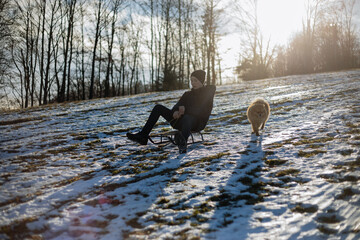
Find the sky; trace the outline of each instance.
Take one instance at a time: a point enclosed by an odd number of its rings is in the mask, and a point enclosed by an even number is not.
[[[272,45],[287,45],[293,34],[301,30],[302,26],[302,22],[305,16],[305,3],[309,0],[258,0],[258,9],[259,25],[265,40],[270,39]],[[219,43],[220,50],[222,59],[223,81],[233,81],[234,79],[233,69],[237,65],[240,51],[240,43],[239,39],[240,32],[233,30],[231,26],[229,26]],[[360,31],[360,0],[356,0],[354,11],[354,22],[357,26],[358,31]],[[224,2],[224,6],[231,6],[231,0],[229,0]],[[231,11],[231,7],[227,7],[225,8]]]

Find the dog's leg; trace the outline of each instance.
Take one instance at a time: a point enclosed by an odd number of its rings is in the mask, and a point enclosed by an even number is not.
[[[259,132],[259,126],[256,122],[252,122],[251,125],[252,129],[252,133],[255,133],[258,137],[259,135],[258,136]]]

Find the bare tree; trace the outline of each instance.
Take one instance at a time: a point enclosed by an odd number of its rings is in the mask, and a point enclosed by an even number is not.
[[[314,71],[314,65],[315,67],[314,60],[315,36],[316,30],[319,20],[319,14],[321,3],[325,0],[307,0],[306,5],[306,15],[303,21],[303,29],[302,33],[303,43],[303,57],[302,61],[303,69],[304,73],[310,73]]]
[[[118,13],[120,9],[121,5],[125,2],[122,0],[113,0],[111,3],[111,17],[109,27],[110,25],[110,33],[108,37],[108,48],[107,53],[108,55],[107,60],[107,64],[105,80],[105,90],[104,97],[109,97],[110,95],[110,76],[113,71],[113,67],[114,63],[113,58],[113,53],[112,55],[113,50],[114,40],[116,28],[116,23],[118,19]],[[113,88],[115,87],[112,78],[112,84]]]
[[[0,49],[0,87],[3,88],[5,83],[5,79],[4,79],[8,72],[10,59],[9,56],[8,51],[11,41],[11,31],[10,29],[13,23],[13,19],[12,18],[9,14],[11,8],[10,1],[11,0],[0,0],[0,45],[2,46]],[[0,94],[0,99],[4,96]]]
[[[244,37],[241,42],[243,47],[241,55],[241,62],[237,69],[238,74],[243,78],[248,80],[255,79],[264,78],[268,76],[269,72],[269,68],[273,59],[275,48],[270,46],[270,38],[265,42],[259,26],[258,19],[258,0],[247,0],[241,4],[237,2],[234,2],[234,6],[236,10],[237,18],[239,22],[239,27],[242,31]]]
[[[105,4],[102,0],[98,0],[95,19],[96,19],[96,27],[95,32],[93,49],[92,54],[91,67],[90,84],[89,95],[89,99],[92,99],[94,96],[94,92],[95,72],[96,52],[100,38],[101,38],[101,33],[104,27],[103,20],[104,22],[106,12],[105,11]]]
[[[50,4],[50,20],[48,24],[47,33],[47,47],[45,51],[46,51],[46,60],[44,72],[43,89],[43,104],[47,104],[50,93],[51,84],[50,77],[51,64],[54,53],[53,44],[55,31],[59,21],[60,21],[60,17],[57,14],[60,8],[60,4],[59,1],[52,1]],[[45,17],[45,12],[44,14],[44,19]],[[45,30],[44,28],[44,32],[45,34]],[[44,64],[40,64],[41,66]],[[41,99],[41,95],[40,93],[40,97]],[[45,25],[45,23],[42,24]],[[43,1],[46,2],[45,0]],[[43,37],[44,39],[44,34]]]
[[[142,36],[142,31],[141,26],[144,25],[140,22],[131,21],[131,23],[128,29],[128,34],[129,46],[131,50],[131,52],[129,52],[128,61],[128,65],[130,69],[129,90],[129,94],[138,93],[137,83],[138,81],[137,76],[138,68],[140,64],[140,44],[141,44],[140,40]]]
[[[12,44],[12,29],[14,25],[14,16],[12,13],[14,9],[14,4],[9,0],[0,0],[0,46],[2,46],[0,49],[0,108],[6,108],[6,105],[9,109],[14,103],[14,101],[11,97],[11,91],[18,95],[17,90],[12,83],[14,77],[13,77],[11,72],[12,64],[11,54]]]
[[[357,53],[356,53],[359,48],[359,39],[356,35],[355,30],[355,26],[353,21],[355,2],[356,4],[355,0],[341,0],[341,8],[343,15],[342,19],[343,37],[342,42],[341,40],[342,46],[344,66],[346,68],[351,68],[356,67],[356,59]]]
[[[186,81],[183,85],[184,87],[189,85],[190,69],[191,68],[192,56],[193,49],[191,47],[196,44],[192,44],[191,40],[192,36],[192,25],[194,25],[194,20],[192,16],[194,12],[193,0],[190,0],[185,2],[185,10],[184,29],[185,47],[184,52],[186,59],[186,70],[187,68],[186,75]],[[196,67],[192,68],[196,70]]]
[[[171,14],[171,9],[173,6],[172,2],[170,0],[166,0],[163,6],[162,7],[162,16],[164,23],[164,58],[163,79],[163,89],[166,90],[171,90],[175,89],[176,81],[176,76],[174,76],[173,71],[173,65],[172,61],[173,61],[171,54],[171,37],[173,29],[172,28],[172,23],[173,17]]]
[[[0,19],[0,40],[2,44],[7,35],[11,33],[11,66],[7,67],[15,70],[17,74],[15,78],[7,80],[22,107],[46,104],[55,101],[60,102],[81,99],[138,93],[147,90],[168,90],[186,87],[191,70],[199,69],[203,64],[208,71],[209,83],[215,83],[217,76],[221,76],[215,66],[220,66],[217,49],[218,29],[216,0],[207,0],[207,13],[200,3],[193,0],[132,1],[116,0],[65,0],[0,0],[0,12],[3,18],[3,7],[9,2],[16,7],[16,11],[11,12],[16,18],[15,28],[7,28],[4,18]],[[133,16],[139,13],[139,6],[143,6],[143,10],[149,17],[149,36],[144,27],[146,21]],[[0,85],[4,82],[3,75],[5,63],[6,49],[0,49]],[[145,43],[148,47],[150,55],[149,60],[145,63],[142,56]],[[207,28],[205,39],[201,27]],[[206,13],[206,23],[202,17]]]
[[[64,16],[68,17],[67,18],[66,33],[64,32],[63,44],[64,46],[63,50],[64,62],[61,85],[58,98],[58,102],[62,102],[66,100],[69,100],[70,82],[70,70],[71,66],[72,48],[72,40],[74,24],[74,17],[77,0],[72,0],[64,2],[66,8],[61,10],[64,11]]]
[[[85,12],[84,1],[80,6],[81,25],[81,44],[80,42],[81,48],[81,61],[80,59],[81,65],[80,75],[81,83],[81,99],[84,100],[86,99],[86,94],[85,75],[85,36],[84,27],[85,19],[84,21],[85,16]]]
[[[17,15],[16,20],[16,25],[18,28],[17,36],[13,36],[15,40],[12,46],[12,54],[13,62],[15,66],[19,73],[20,83],[20,93],[21,105],[24,109],[30,106],[33,106],[34,102],[35,94],[35,79],[37,56],[38,33],[40,25],[32,16],[37,16],[36,11],[38,10],[35,6],[34,2],[28,0],[26,1],[16,2]]]
[[[205,3],[205,13],[203,17],[204,25],[203,24],[204,44],[204,48],[206,56],[206,66],[208,74],[207,75],[207,83],[215,85],[217,76],[216,75],[216,64],[217,48],[218,28],[219,20],[221,16],[222,10],[217,8],[220,1],[208,0]]]

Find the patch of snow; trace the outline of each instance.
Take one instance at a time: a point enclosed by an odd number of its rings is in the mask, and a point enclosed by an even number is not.
[[[153,107],[157,103],[172,107],[184,91],[152,93],[126,97],[60,104],[5,113],[0,116],[0,228],[0,238],[29,238],[39,236],[45,239],[179,239],[197,237],[204,239],[251,239],[357,239],[360,231],[360,165],[359,143],[360,139],[360,70],[282,77],[217,87],[213,112],[207,127],[203,132],[206,142],[189,145],[188,153],[179,155],[176,146],[170,145],[160,148],[150,143],[146,146],[139,146],[126,139],[126,132],[140,130]],[[259,138],[251,134],[251,128],[246,116],[246,109],[253,99],[261,97],[269,101],[272,110],[268,123]],[[162,119],[154,131],[169,129],[169,125]]]

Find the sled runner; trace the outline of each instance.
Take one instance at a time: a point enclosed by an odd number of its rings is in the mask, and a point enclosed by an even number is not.
[[[177,145],[175,141],[175,134],[179,132],[180,131],[174,130],[170,131],[168,131],[154,134],[150,135],[149,138],[150,142],[157,145],[166,145],[170,143]],[[192,131],[190,134],[191,139],[192,140],[187,143],[188,144],[200,143],[204,141],[203,135],[202,135],[201,131],[195,132]],[[201,140],[197,140],[197,142],[194,137],[195,133],[197,136],[197,134],[200,135]],[[160,138],[160,141],[154,141],[154,138]]]

